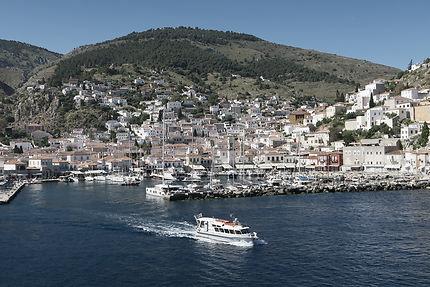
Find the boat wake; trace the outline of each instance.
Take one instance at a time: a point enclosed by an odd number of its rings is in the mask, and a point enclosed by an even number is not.
[[[184,238],[189,238],[194,239],[196,238],[196,234],[194,229],[194,225],[187,222],[157,222],[157,223],[145,221],[146,222],[140,221],[142,222],[132,223],[129,225],[134,229],[159,236],[169,237]]]
[[[123,217],[119,217],[120,221],[124,222],[133,229],[139,232],[143,232],[149,234],[157,236],[175,238],[186,238],[195,240],[199,242],[209,243],[214,244],[231,245],[241,247],[251,247],[257,245],[265,245],[268,243],[260,238],[253,243],[245,242],[246,241],[228,242],[222,242],[211,239],[205,238],[198,236],[195,230],[195,225],[185,221],[179,222],[175,222],[163,220],[159,220],[155,221],[140,218],[136,218],[132,216],[127,216]]]
[[[268,244],[267,241],[266,241],[262,239],[257,239],[254,243],[254,245],[267,245]]]

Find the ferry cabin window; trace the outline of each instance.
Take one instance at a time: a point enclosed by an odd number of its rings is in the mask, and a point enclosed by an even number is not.
[[[230,234],[234,234],[234,230],[229,230]]]
[[[240,230],[236,230],[235,233],[237,234],[241,234]]]
[[[218,232],[220,230],[216,227],[214,228],[215,232]]]

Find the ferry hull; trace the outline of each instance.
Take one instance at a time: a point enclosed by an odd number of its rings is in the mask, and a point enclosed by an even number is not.
[[[211,233],[207,233],[198,231],[196,233],[197,237],[204,238],[202,239],[207,239],[221,243],[225,243],[230,244],[239,243],[237,244],[243,243],[251,245],[253,245],[257,239],[258,238],[246,237],[240,237],[242,238],[236,237],[228,237],[220,235],[216,235]]]

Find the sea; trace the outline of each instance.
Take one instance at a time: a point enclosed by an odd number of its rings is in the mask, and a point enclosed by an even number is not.
[[[156,183],[148,180],[138,187],[127,187],[102,183],[52,183],[25,187],[10,204],[0,206],[0,286],[237,286],[430,286],[430,190],[311,194],[227,199],[191,200],[170,202],[145,196],[145,187]],[[194,215],[199,213],[220,218],[237,218],[256,232],[261,239],[254,247],[243,244],[231,245],[199,240],[194,233]]]

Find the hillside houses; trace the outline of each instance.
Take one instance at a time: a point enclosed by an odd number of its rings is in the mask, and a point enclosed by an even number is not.
[[[354,93],[347,94],[344,102],[295,104],[282,99],[282,95],[270,95],[244,99],[229,99],[222,95],[203,94],[197,87],[182,87],[179,92],[162,73],[155,72],[150,76],[134,76],[119,83],[93,83],[89,81],[82,82],[72,79],[57,92],[63,97],[73,97],[75,105],[99,105],[101,109],[109,110],[109,116],[97,129],[87,130],[81,127],[54,137],[45,131],[42,124],[28,125],[30,138],[13,139],[0,152],[0,169],[4,172],[48,177],[67,172],[97,169],[113,172],[127,172],[137,167],[147,174],[156,173],[161,170],[164,149],[164,168],[191,170],[251,171],[276,172],[281,170],[306,172],[321,171],[348,171],[357,170],[370,172],[393,170],[409,172],[426,172],[428,168],[428,145],[417,145],[417,139],[421,136],[425,122],[430,123],[430,104],[427,91],[416,88],[408,88],[396,94],[386,90],[386,81],[378,79],[369,83]],[[47,137],[48,147],[37,146],[37,134]]]

